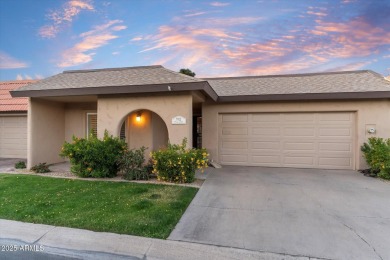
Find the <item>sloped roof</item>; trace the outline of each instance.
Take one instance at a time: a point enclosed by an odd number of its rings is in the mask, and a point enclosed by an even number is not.
[[[372,71],[365,70],[359,71],[350,71],[322,73],[279,75],[265,76],[243,77],[211,78],[206,79],[219,96],[232,96],[255,95],[282,95],[286,94],[337,93],[375,92],[376,91],[390,91],[390,82],[386,81],[382,76]]]
[[[183,83],[204,82],[204,80],[199,79],[169,70],[159,65],[155,66],[145,66],[121,68],[87,70],[64,71],[64,72],[45,79],[40,81],[35,84],[29,85],[21,88],[17,91],[38,90],[73,89],[78,88],[91,88],[100,87],[123,86],[135,86],[160,84],[179,83]]]
[[[280,75],[237,77],[199,79],[178,73],[158,65],[152,66],[88,70],[67,71],[23,87],[11,92],[12,96],[17,97],[69,96],[84,95],[118,94],[133,93],[151,93],[175,91],[191,91],[196,90],[201,91],[216,101],[240,101],[295,100],[344,99],[359,99],[390,98],[390,82],[386,80],[380,75],[370,70],[335,72],[303,74]]]
[[[0,112],[21,111],[27,111],[28,105],[28,98],[14,98],[11,96],[9,91],[25,86],[31,83],[36,82],[36,80],[17,80],[15,81],[8,81],[0,82]]]

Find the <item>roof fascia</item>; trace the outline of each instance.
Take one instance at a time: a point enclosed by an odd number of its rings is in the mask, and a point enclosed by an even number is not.
[[[10,91],[12,97],[42,97],[65,96],[93,95],[117,94],[146,93],[153,93],[187,91],[199,90],[202,91],[215,101],[216,101],[218,97],[216,93],[206,81],[199,82],[172,83],[164,84],[139,85],[117,86],[96,87],[82,88],[53,89],[39,90],[20,90]]]
[[[291,94],[283,94],[261,95],[252,95],[230,96],[219,96],[217,102],[240,102],[263,101],[295,101],[302,100],[300,101],[309,100],[339,100],[362,99],[385,99],[390,98],[390,91],[377,91],[373,92],[351,92],[329,93],[313,93]]]

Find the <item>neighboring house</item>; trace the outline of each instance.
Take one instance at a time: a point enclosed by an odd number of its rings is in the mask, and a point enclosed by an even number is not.
[[[28,98],[12,98],[9,92],[10,91],[36,81],[37,80],[19,80],[15,81],[10,81],[0,82],[0,158],[27,158],[27,116]]]
[[[91,131],[96,131],[101,138],[105,130],[126,140],[130,148],[145,146],[152,150],[165,146],[167,142],[180,143],[185,136],[193,146],[201,146],[208,149],[211,159],[222,164],[231,165],[338,169],[358,169],[366,166],[359,147],[371,136],[390,137],[390,83],[377,73],[370,71],[358,71],[250,77],[215,78],[203,79],[191,77],[171,71],[160,66],[67,71],[12,91],[13,97],[30,97],[29,113],[29,145],[28,162],[29,166],[42,162],[54,163],[63,161],[58,155],[64,140],[70,141],[72,136],[86,136]]]

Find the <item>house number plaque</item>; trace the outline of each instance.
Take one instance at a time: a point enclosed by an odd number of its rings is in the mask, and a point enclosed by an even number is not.
[[[172,124],[175,125],[185,125],[186,123],[186,118],[182,116],[176,116],[172,118]]]

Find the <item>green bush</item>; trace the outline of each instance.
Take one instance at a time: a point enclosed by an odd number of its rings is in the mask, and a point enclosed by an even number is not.
[[[124,174],[123,178],[129,180],[145,180],[149,179],[149,174],[147,169],[144,165],[145,160],[144,153],[146,149],[145,147],[141,147],[140,149],[132,149],[124,152],[121,157],[118,161],[120,171]]]
[[[361,147],[361,151],[362,151],[367,163],[370,167],[372,172],[379,172],[378,176],[385,179],[390,179],[390,138],[386,140],[386,139],[374,137],[368,138],[368,143],[364,143]]]
[[[25,169],[26,167],[26,163],[23,161],[19,161],[15,163],[15,168],[18,169]]]
[[[181,145],[176,145],[168,144],[168,148],[152,152],[153,166],[153,173],[157,174],[158,180],[179,183],[192,183],[195,179],[195,169],[203,169],[207,167],[208,159],[208,155],[206,149],[186,149],[187,140],[185,137]]]
[[[98,139],[95,135],[90,135],[88,139],[84,138],[78,138],[73,135],[73,142],[71,143],[65,142],[59,155],[65,158],[69,158],[71,163],[71,171],[81,177],[92,177],[97,178],[112,177],[116,176],[119,168],[117,162],[127,148],[127,146],[125,142],[117,137],[110,136],[106,130],[103,139]]]
[[[40,163],[30,168],[30,170],[36,173],[45,173],[50,172],[49,166],[45,163]]]

